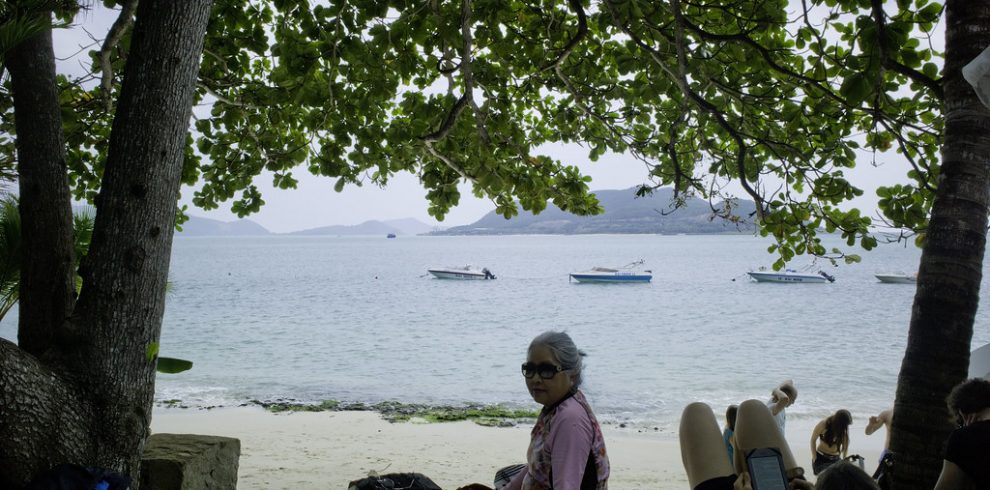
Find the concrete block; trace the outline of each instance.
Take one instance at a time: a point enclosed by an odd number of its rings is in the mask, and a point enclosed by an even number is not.
[[[148,438],[142,459],[141,476],[141,490],[236,490],[238,465],[240,452],[240,440],[233,438],[191,434],[154,434]]]

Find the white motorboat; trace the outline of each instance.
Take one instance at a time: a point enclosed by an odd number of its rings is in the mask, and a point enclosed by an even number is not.
[[[646,263],[643,259],[619,268],[594,267],[588,271],[569,273],[569,280],[574,280],[580,283],[643,283],[650,282],[652,278],[652,270],[635,270]]]
[[[428,269],[428,272],[438,279],[471,280],[493,280],[497,277],[486,268],[478,269],[469,265],[467,266],[451,267],[432,269]]]
[[[891,273],[879,273],[874,275],[881,283],[902,284],[915,284],[917,281],[917,274],[915,273],[910,274],[902,272],[895,272]]]
[[[835,278],[821,270],[813,270],[806,268],[802,270],[786,269],[779,271],[766,270],[764,267],[756,271],[751,271],[747,273],[751,278],[757,282],[792,283],[819,283],[834,282]]]

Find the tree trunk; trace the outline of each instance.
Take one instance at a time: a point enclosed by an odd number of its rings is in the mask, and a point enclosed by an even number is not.
[[[70,314],[74,299],[74,258],[71,203],[65,158],[65,149],[56,81],[55,63],[52,44],[52,34],[50,30],[26,40],[9,52],[6,64],[11,76],[14,99],[22,235],[18,342],[21,348],[36,356],[42,356],[51,346],[53,334]]]
[[[148,434],[154,390],[155,367],[146,357],[147,346],[159,340],[185,142],[211,0],[142,0],[139,7],[105,167],[91,247],[81,270],[84,288],[72,314],[56,325],[42,357],[0,339],[0,474],[0,488],[17,488],[54,462],[68,462],[109,468],[135,478],[131,488],[137,488],[141,450]],[[41,190],[29,204],[22,195],[22,205],[45,207],[53,205],[51,191]],[[51,291],[22,289],[21,298],[51,296]],[[19,339],[34,324],[19,324]],[[43,252],[52,250],[52,243],[37,243]]]
[[[945,140],[943,144],[941,175],[921,260],[907,346],[898,381],[892,429],[891,449],[895,455],[894,488],[933,488],[940,471],[944,444],[952,428],[945,399],[951,389],[966,378],[974,319],[978,306],[990,202],[990,110],[979,102],[973,89],[962,77],[960,69],[990,44],[990,0],[951,0],[946,3],[946,54],[943,84],[945,91]]]

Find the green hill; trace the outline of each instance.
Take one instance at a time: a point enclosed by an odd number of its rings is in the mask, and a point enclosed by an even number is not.
[[[673,205],[673,190],[666,188],[659,189],[651,195],[636,198],[636,187],[623,190],[602,190],[594,192],[606,212],[596,216],[577,216],[564,212],[552,205],[537,215],[524,211],[508,220],[492,211],[474,223],[431,233],[433,235],[489,235],[512,234],[680,234],[752,233],[755,229],[753,222],[754,202],[746,200],[738,200],[734,205],[732,214],[740,218],[740,223],[734,223],[717,216],[708,201],[697,198],[688,198],[678,206]],[[715,209],[721,211],[723,203],[714,203]]]

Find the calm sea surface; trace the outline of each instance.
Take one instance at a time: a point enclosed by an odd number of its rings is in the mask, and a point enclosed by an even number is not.
[[[766,240],[750,236],[593,235],[589,236],[410,237],[306,237],[176,238],[161,354],[193,360],[196,367],[182,374],[158,376],[157,399],[179,399],[192,406],[231,405],[251,399],[293,398],[303,401],[335,400],[373,402],[388,400],[450,404],[473,402],[533,407],[518,370],[530,338],[547,329],[565,329],[587,353],[585,390],[602,420],[671,428],[685,403],[696,400],[710,402],[719,414],[724,406],[750,397],[765,398],[775,383],[793,377],[801,395],[789,413],[796,417],[818,417],[843,406],[861,417],[891,405],[906,339],[914,286],[879,284],[872,275],[878,271],[916,271],[921,252],[912,246],[890,245],[865,253],[861,264],[824,267],[838,279],[832,284],[765,284],[750,282],[745,271],[773,262]],[[655,273],[652,284],[602,285],[569,283],[567,273],[597,265],[618,266],[642,258]],[[489,267],[499,278],[495,281],[444,281],[425,275],[428,267],[468,264]],[[990,342],[990,321],[985,306],[977,315],[973,347]],[[0,324],[1,337],[16,339],[14,317]],[[983,287],[980,302],[988,306],[989,288]]]

